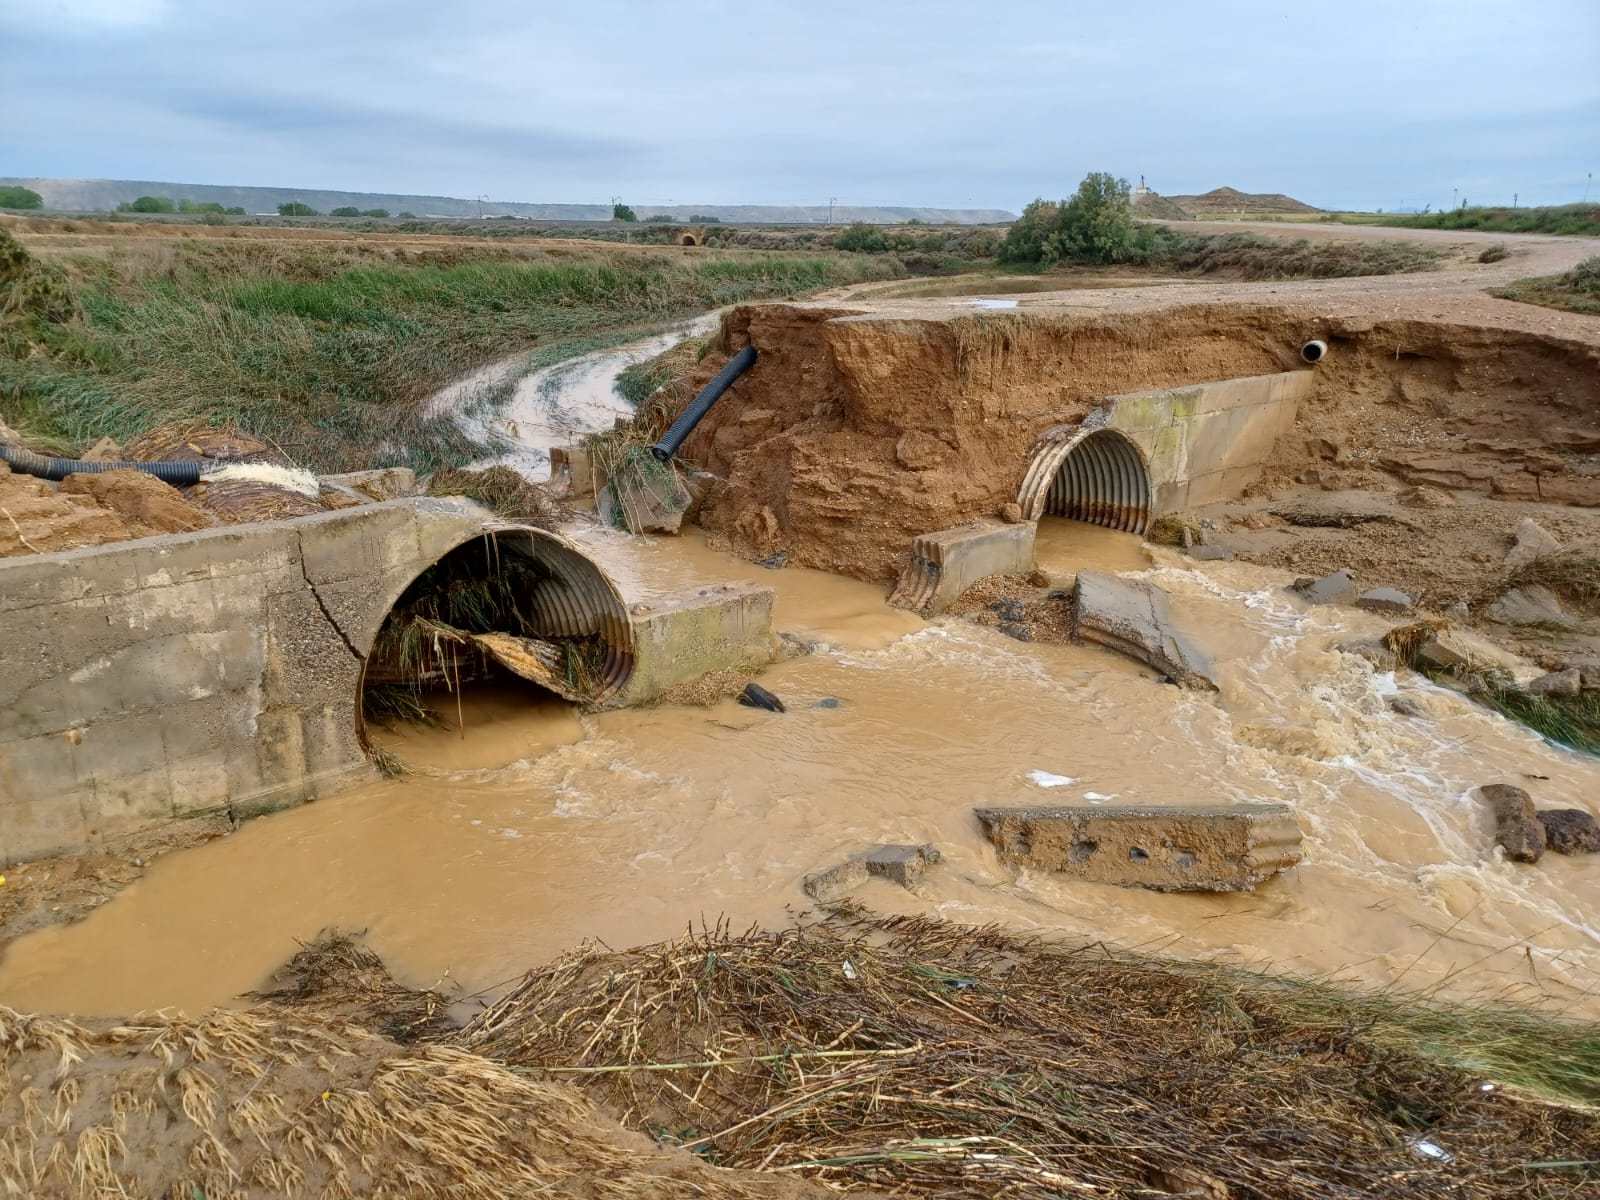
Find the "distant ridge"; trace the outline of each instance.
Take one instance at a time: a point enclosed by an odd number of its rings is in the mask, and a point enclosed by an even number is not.
[[[419,217],[461,218],[511,216],[537,220],[606,221],[612,216],[609,204],[545,204],[472,200],[454,197],[267,187],[243,187],[134,180],[85,180],[0,177],[0,185],[21,185],[42,195],[46,209],[68,212],[105,212],[145,195],[218,203],[226,207],[242,207],[250,214],[276,214],[279,205],[299,201],[323,213],[339,207],[384,208],[395,214],[408,211]],[[829,220],[829,206],[718,205],[714,204],[662,206],[632,205],[641,220],[659,214],[684,222],[697,215],[731,223],[820,223]],[[840,205],[831,210],[834,224],[862,221],[877,224],[892,224],[916,219],[930,223],[999,223],[1012,221],[1015,215],[1005,210]]]
[[[1135,216],[1142,219],[1183,221],[1192,219],[1192,214],[1169,198],[1142,186],[1131,194],[1131,205]]]
[[[1243,212],[1252,213],[1315,213],[1324,211],[1280,193],[1270,194],[1256,194],[1244,193],[1230,187],[1220,187],[1200,195],[1166,197],[1173,203],[1195,216]]]

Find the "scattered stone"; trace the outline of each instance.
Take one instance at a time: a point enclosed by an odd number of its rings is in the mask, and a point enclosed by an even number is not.
[[[1259,511],[1248,514],[1238,522],[1243,528],[1253,531],[1259,531],[1282,527],[1285,523],[1282,519],[1269,512]]]
[[[1189,558],[1200,561],[1233,561],[1237,558],[1234,550],[1219,544],[1206,544],[1189,547],[1185,552]]]
[[[1490,621],[1512,626],[1543,626],[1574,630],[1580,623],[1563,611],[1559,599],[1548,589],[1538,584],[1508,591],[1488,606],[1484,613]]]
[[[1465,623],[1471,619],[1470,608],[1464,600],[1458,600],[1444,609],[1444,616],[1453,621],[1460,623]]]
[[[1560,552],[1561,546],[1557,539],[1531,518],[1524,516],[1518,523],[1514,532],[1514,544],[1504,561],[1506,567],[1514,569],[1531,563],[1537,560]]]
[[[1336,645],[1335,649],[1340,652],[1355,655],[1366,660],[1378,671],[1384,672],[1396,670],[1401,664],[1397,655],[1385,645],[1381,639],[1371,638],[1350,641]]]
[[[1508,858],[1518,862],[1533,863],[1538,861],[1546,849],[1547,839],[1545,827],[1537,818],[1532,800],[1522,789],[1506,784],[1489,784],[1477,788],[1481,798],[1491,805],[1496,824],[1495,840],[1504,849]]]
[[[1600,852],[1600,822],[1589,812],[1579,809],[1540,810],[1536,815],[1546,834],[1548,849],[1564,855],[1584,854]]]
[[[838,709],[841,705],[841,700],[836,697],[827,697],[816,700],[811,707],[818,709],[825,709],[829,710]]]
[[[1565,670],[1551,672],[1534,679],[1527,684],[1527,691],[1533,695],[1549,697],[1577,697],[1582,689],[1582,674],[1579,668],[1573,667]]]
[[[739,696],[740,705],[781,713],[786,711],[784,704],[777,696],[752,681],[747,684]]]
[[[1291,585],[1291,590],[1297,593],[1309,603],[1314,604],[1340,603],[1349,600],[1355,593],[1355,582],[1347,570],[1339,569],[1321,578],[1301,577]]]
[[[901,435],[896,445],[896,458],[900,465],[908,470],[917,471],[929,470],[946,462],[955,451],[949,443],[935,435],[922,430],[910,430]]]
[[[828,651],[827,643],[810,636],[790,631],[779,631],[778,636],[783,657],[788,658],[808,656]]]
[[[1024,519],[1024,513],[1019,503],[1009,502],[1000,509],[1000,519],[1008,524],[1020,524]]]
[[[1032,632],[1026,624],[1012,621],[1001,621],[996,627],[1001,633],[1016,640],[1027,642],[1032,641]]]
[[[1393,631],[1395,637],[1412,630],[1419,631],[1419,640],[1411,658],[1418,668],[1427,671],[1466,675],[1492,669],[1514,676],[1529,669],[1526,661],[1492,642],[1469,631],[1451,626],[1432,628],[1426,622]]]
[[[1396,497],[1399,503],[1407,507],[1433,509],[1457,506],[1458,501],[1452,493],[1444,489],[1423,484],[1400,491]]]
[[[1065,873],[1087,881],[1168,891],[1245,891],[1301,860],[1301,832],[1290,807],[1280,804],[1258,805],[1231,804],[1199,807],[1165,806],[982,808],[974,810],[987,838],[996,846],[1003,861],[1015,866]]]
[[[1090,570],[1079,571],[1075,582],[1073,640],[1094,642],[1144,662],[1178,685],[1190,689],[1218,690],[1213,668],[1207,656],[1174,627],[1169,614],[1166,593],[1150,583]]]
[[[1426,714],[1414,700],[1404,697],[1391,697],[1387,705],[1391,711],[1399,715],[1415,718],[1421,718]]]
[[[1407,614],[1412,610],[1413,604],[1411,597],[1394,588],[1376,588],[1363,593],[1355,602],[1356,606],[1368,611],[1389,614]]]
[[[779,550],[757,561],[757,565],[770,569],[781,569],[785,567],[790,557],[790,552],[786,550]]]
[[[1025,618],[1025,605],[1021,600],[1013,598],[1007,598],[992,603],[986,606],[988,610],[995,613],[1002,621],[1019,622]]]
[[[822,903],[830,903],[840,899],[873,876],[884,878],[911,891],[915,891],[927,867],[941,860],[941,853],[932,844],[914,845],[885,845],[875,846],[837,866],[804,877],[801,888],[811,897]]]

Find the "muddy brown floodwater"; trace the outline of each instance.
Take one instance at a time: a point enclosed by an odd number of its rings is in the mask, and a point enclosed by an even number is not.
[[[672,935],[702,921],[782,922],[806,904],[799,879],[873,842],[934,842],[946,855],[918,897],[873,880],[859,895],[866,904],[1307,974],[1552,1003],[1569,1012],[1598,1015],[1600,871],[1553,855],[1531,869],[1500,861],[1473,786],[1500,779],[1524,785],[1546,806],[1590,798],[1600,782],[1600,763],[1559,750],[1421,679],[1381,674],[1330,646],[1384,627],[1359,611],[1305,608],[1283,592],[1284,574],[1239,563],[1193,563],[1111,531],[1046,520],[1041,529],[1041,565],[1147,571],[1173,595],[1175,612],[1220,666],[1220,696],[1185,693],[1099,649],[1022,643],[954,618],[927,622],[884,606],[883,588],[806,570],[761,571],[690,538],[650,541],[596,533],[597,551],[663,581],[756,577],[778,589],[777,625],[820,644],[818,652],[773,666],[761,680],[789,704],[782,716],[723,703],[711,709],[664,707],[581,716],[564,705],[499,691],[466,698],[464,737],[449,701],[445,728],[409,732],[396,743],[418,772],[248,823],[232,836],[155,862],[147,875],[76,926],[44,929],[14,943],[0,967],[0,1000],[22,1009],[106,1013],[167,1005],[193,1011],[232,1000],[325,926],[358,929],[404,979],[427,985],[446,977],[469,993],[493,987],[588,937],[621,947]],[[1136,802],[1290,801],[1308,834],[1304,865],[1247,895],[1171,895],[1011,874],[977,834],[973,805],[1111,801]],[[1396,693],[1415,699],[1424,717],[1396,716],[1386,703]]]

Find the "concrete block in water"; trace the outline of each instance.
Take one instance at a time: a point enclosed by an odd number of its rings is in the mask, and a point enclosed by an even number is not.
[[[1011,865],[1066,874],[1087,881],[1165,891],[1245,891],[1301,860],[1301,832],[1291,809],[1282,804],[1197,806],[1139,806],[980,808],[974,810],[987,838],[998,848],[1002,860]]]
[[[893,606],[927,614],[946,608],[975,583],[988,576],[1020,574],[1034,570],[1036,523],[1008,524],[1000,520],[986,519],[958,528],[926,534],[913,539],[910,558],[888,600]]]
[[[1507,784],[1488,784],[1478,788],[1479,797],[1491,806],[1496,825],[1495,840],[1505,850],[1506,856],[1514,861],[1529,863],[1538,862],[1547,848],[1547,828],[1538,820],[1532,799],[1525,790]]]
[[[801,887],[815,900],[826,903],[838,900],[873,876],[884,878],[914,892],[926,868],[940,860],[941,853],[931,844],[913,845],[884,844],[875,846],[837,866],[805,877]]]
[[[635,662],[628,684],[611,703],[617,706],[648,702],[673,687],[719,669],[766,666],[778,657],[778,643],[772,629],[773,590],[749,582],[687,588],[632,605],[629,612],[634,632]]]
[[[1182,687],[1204,690],[1217,690],[1213,668],[1207,656],[1172,625],[1165,593],[1150,583],[1094,571],[1079,571],[1074,590],[1074,640],[1102,645],[1146,663]]]

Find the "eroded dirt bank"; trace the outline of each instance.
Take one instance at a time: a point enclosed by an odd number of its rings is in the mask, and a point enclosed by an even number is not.
[[[720,543],[753,560],[786,549],[793,561],[878,582],[893,578],[914,535],[999,513],[1017,494],[1035,437],[1053,425],[1080,421],[1105,395],[1305,368],[1297,352],[1311,336],[1327,340],[1331,353],[1316,369],[1316,395],[1278,447],[1259,489],[1299,484],[1387,489],[1422,483],[1505,498],[1584,506],[1600,501],[1600,358],[1593,343],[1482,326],[1324,316],[1311,309],[1255,305],[1185,306],[1138,314],[940,313],[927,317],[776,304],[739,309],[727,321],[728,350],[753,342],[762,357],[710,414],[685,447],[684,456],[721,478],[699,519]],[[706,379],[725,359],[713,354],[700,369]]]

